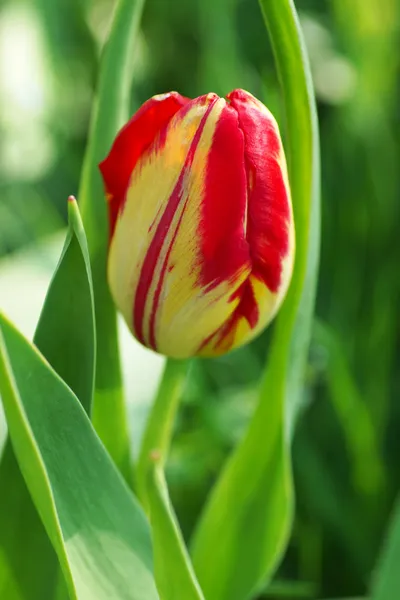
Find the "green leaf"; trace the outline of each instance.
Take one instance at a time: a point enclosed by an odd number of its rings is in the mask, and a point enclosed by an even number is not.
[[[162,600],[205,600],[198,583],[177,521],[170,500],[159,455],[155,455],[153,459],[153,468],[149,471],[147,489],[152,529],[156,582]]]
[[[207,600],[248,600],[270,579],[284,552],[290,533],[293,510],[293,496],[290,460],[290,443],[295,421],[301,402],[314,305],[319,253],[319,154],[318,131],[314,96],[308,61],[295,9],[292,0],[260,0],[274,52],[284,98],[287,133],[286,148],[296,230],[296,261],[290,288],[276,324],[260,395],[260,400],[245,437],[228,461],[209,499],[195,534],[193,545],[193,559],[196,573]]]
[[[400,563],[400,498],[396,504],[393,516],[390,523],[386,539],[374,578],[370,595],[371,600],[393,600],[399,597],[400,593],[400,571],[399,567]]]
[[[34,338],[35,342],[52,366],[78,396],[85,409],[89,412],[92,400],[95,368],[95,332],[92,285],[87,245],[76,202],[72,199],[68,202],[69,214],[69,229],[60,260],[49,288]],[[57,582],[58,560],[34,505],[19,468],[10,440],[8,438],[0,463],[0,484],[3,491],[0,498],[0,596],[12,600],[40,600],[53,597]]]
[[[95,327],[94,304],[91,270],[87,243],[77,204],[71,196],[68,202],[69,229],[62,254],[43,307],[34,337],[34,343],[59,375],[69,386],[78,398],[86,411],[90,416],[94,389],[96,333]]]
[[[108,287],[106,273],[108,234],[107,211],[105,195],[98,165],[108,153],[114,138],[119,128],[128,117],[132,59],[135,41],[143,7],[144,0],[119,0],[116,10],[109,37],[102,56],[97,96],[92,115],[89,136],[78,195],[90,251],[95,295],[97,334],[97,355],[96,388],[93,416],[93,423],[107,449],[128,482],[131,480],[130,449],[125,405],[123,396],[115,310]]]
[[[19,464],[33,499],[60,561],[71,598],[78,600],[109,600],[113,598],[132,600],[154,600],[158,597],[152,575],[152,555],[149,529],[145,517],[106,453],[78,399],[53,370],[41,355],[4,317],[0,315],[0,388],[10,434]]]
[[[247,435],[228,462],[212,493],[195,535],[192,554],[195,570],[207,600],[240,600],[251,598],[256,589],[262,585],[274,566],[284,547],[289,531],[292,506],[291,485],[287,451],[284,446],[281,406],[276,402],[272,403],[266,416],[262,401],[257,410],[257,419],[253,420]],[[263,406],[265,414],[260,414]]]
[[[36,510],[18,465],[11,443],[8,438],[1,459],[0,474],[0,597],[9,600],[41,600],[45,598],[50,600],[54,597],[59,569],[57,557]]]

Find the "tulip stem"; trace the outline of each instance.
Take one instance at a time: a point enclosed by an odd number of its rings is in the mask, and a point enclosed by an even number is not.
[[[155,461],[163,468],[169,448],[174,422],[190,362],[185,360],[168,359],[165,366],[163,375],[153,404],[147,422],[141,446],[137,467],[137,494],[144,508],[148,511],[147,485],[149,477],[152,472]]]

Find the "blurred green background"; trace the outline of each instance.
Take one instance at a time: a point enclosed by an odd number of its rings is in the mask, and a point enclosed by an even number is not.
[[[400,372],[399,366],[400,240],[400,149],[399,28],[400,0],[296,0],[311,60],[320,120],[322,155],[322,246],[317,308],[302,410],[298,416],[293,453],[297,508],[291,543],[276,578],[262,598],[317,598],[362,597],[366,592],[400,484]],[[67,196],[77,190],[101,48],[108,30],[113,0],[3,0],[0,9],[0,269],[24,249],[37,248],[39,243],[65,226]],[[265,102],[280,120],[280,95],[271,52],[256,0],[147,0],[140,37],[132,59],[134,78],[132,112],[151,95],[174,89],[189,97],[212,91],[224,95],[237,86],[246,88]],[[217,360],[194,362],[179,418],[167,472],[171,493],[185,536],[189,537],[202,504],[225,458],[243,432],[257,398],[257,387],[268,347],[269,331],[248,347]],[[0,279],[0,294],[30,294],[22,281]],[[54,264],[45,251],[40,260]]]

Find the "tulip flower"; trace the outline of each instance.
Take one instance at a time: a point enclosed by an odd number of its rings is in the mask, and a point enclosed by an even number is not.
[[[186,98],[175,92],[155,96],[146,102],[118,134],[109,154],[100,165],[108,202],[110,233],[108,260],[108,279],[113,298],[134,336],[145,346],[170,357],[216,356],[247,343],[264,329],[279,309],[290,282],[294,256],[294,228],[286,163],[277,123],[268,109],[248,92],[234,89],[225,99],[212,93],[193,99]]]

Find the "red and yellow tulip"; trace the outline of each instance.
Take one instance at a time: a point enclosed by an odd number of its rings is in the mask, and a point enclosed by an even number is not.
[[[144,345],[166,355],[177,358],[220,355],[249,341],[262,331],[275,315],[285,296],[291,276],[294,256],[294,230],[286,162],[276,121],[266,107],[249,93],[242,90],[234,90],[224,99],[212,93],[191,100],[173,92],[153,97],[145,103],[119,133],[108,156],[100,165],[108,200],[110,227],[108,274],[111,293],[134,336]]]

